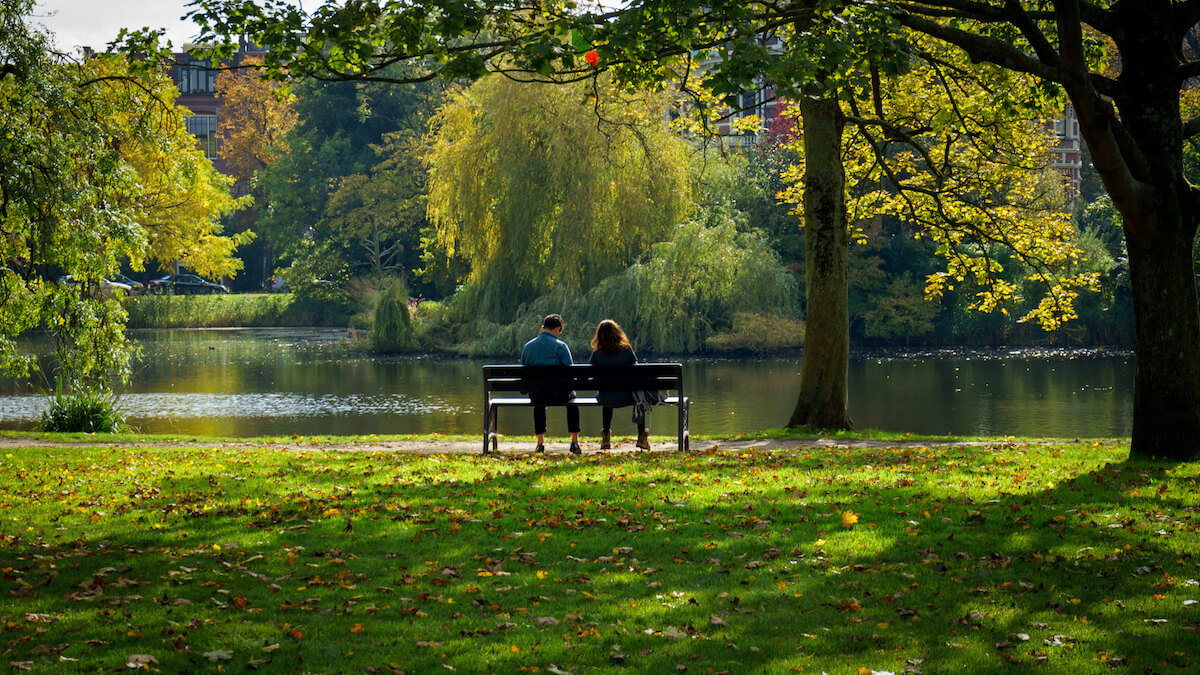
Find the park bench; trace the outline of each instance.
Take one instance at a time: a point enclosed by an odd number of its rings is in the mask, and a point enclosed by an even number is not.
[[[689,400],[684,393],[682,365],[678,363],[641,363],[622,366],[594,366],[583,364],[555,366],[483,365],[484,389],[484,435],[483,454],[496,450],[498,445],[497,424],[499,409],[507,407],[529,407],[533,405],[527,393],[533,391],[577,391],[577,396],[568,404],[579,406],[600,406],[596,396],[583,396],[586,391],[658,391],[665,395],[659,405],[675,405],[678,413],[678,447],[680,451],[688,450],[689,437],[688,422]]]

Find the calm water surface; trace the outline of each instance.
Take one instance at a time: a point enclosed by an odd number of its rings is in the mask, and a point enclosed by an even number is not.
[[[376,357],[355,352],[340,330],[248,329],[241,330],[137,331],[133,335],[144,351],[122,402],[133,425],[143,432],[244,436],[292,434],[323,435],[479,432],[482,425],[481,365],[506,361],[423,357]],[[969,355],[951,353],[911,358],[854,358],[850,365],[850,412],[857,426],[918,433],[1099,437],[1128,436],[1132,411],[1133,356],[1124,353],[1068,352],[1035,355],[1015,350]],[[685,361],[685,383],[692,401],[692,433],[727,434],[782,426],[791,414],[799,387],[799,358]],[[45,405],[43,398],[25,384],[0,378],[0,429],[32,429]],[[500,432],[528,434],[532,430],[531,412],[519,409],[501,416]],[[598,434],[599,409],[583,409],[584,434]],[[660,412],[654,431],[670,434],[674,427],[673,407]],[[565,434],[562,410],[550,409],[550,435]],[[633,430],[626,413],[618,409],[614,428]],[[47,350],[46,344],[35,340],[25,343],[33,351]]]

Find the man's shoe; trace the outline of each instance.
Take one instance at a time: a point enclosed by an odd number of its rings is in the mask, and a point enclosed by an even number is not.
[[[648,431],[642,431],[638,433],[638,438],[636,442],[636,447],[645,450],[650,450],[651,448],[648,438]]]
[[[569,449],[569,452],[574,455],[580,455],[582,451],[580,446],[576,442],[572,442]]]
[[[611,449],[611,435],[609,429],[602,430],[600,447],[598,448],[601,450],[607,450]]]
[[[544,453],[545,449],[544,445],[539,443],[536,447],[534,452],[537,453]]]

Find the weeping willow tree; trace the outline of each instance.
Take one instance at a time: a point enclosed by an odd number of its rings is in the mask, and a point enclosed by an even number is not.
[[[522,303],[559,286],[571,291],[585,291],[630,265],[655,242],[669,238],[673,226],[686,218],[691,202],[686,144],[667,128],[667,102],[661,95],[620,93],[605,77],[558,87],[518,82],[497,76],[485,78],[452,97],[435,118],[429,165],[429,214],[435,230],[435,254],[465,261],[470,268],[465,283],[476,316],[505,319]]]

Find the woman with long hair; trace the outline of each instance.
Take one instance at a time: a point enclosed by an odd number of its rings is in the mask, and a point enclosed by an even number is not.
[[[593,351],[588,362],[594,366],[634,365],[638,362],[629,340],[618,323],[610,319],[605,319],[599,323],[590,342]],[[602,414],[601,450],[611,449],[611,425],[614,408],[631,406],[637,403],[632,392],[609,392],[601,391],[596,396],[603,407]],[[649,450],[650,446],[644,418],[637,421],[638,431],[637,448]]]

